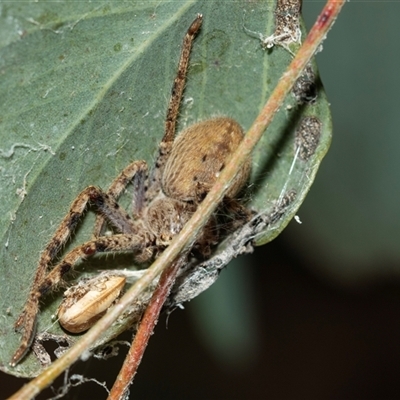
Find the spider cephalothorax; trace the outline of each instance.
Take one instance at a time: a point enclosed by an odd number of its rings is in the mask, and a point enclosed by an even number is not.
[[[192,42],[201,25],[202,16],[198,15],[187,31],[184,40],[177,75],[175,79],[166,119],[164,135],[159,145],[159,152],[153,169],[149,175],[146,161],[136,161],[127,166],[112,183],[106,192],[95,186],[89,186],[78,195],[50,241],[41,254],[33,284],[23,311],[16,322],[15,328],[23,331],[21,343],[11,361],[11,365],[16,365],[28,351],[33,339],[40,298],[58,284],[66,273],[71,270],[78,261],[98,253],[108,252],[131,251],[138,262],[145,262],[150,260],[163,250],[180,231],[209,191],[232,152],[237,148],[243,137],[243,131],[239,124],[230,118],[220,117],[200,122],[189,127],[175,138],[175,126],[185,82],[188,63]],[[72,250],[48,273],[50,265],[74,229],[89,203],[93,207],[97,217],[92,239]],[[211,246],[215,244],[219,235],[215,228],[216,222],[213,217],[202,231],[193,247],[204,256],[209,256]],[[250,161],[239,172],[227,194],[227,200],[232,201],[246,182],[250,171]],[[133,208],[130,216],[117,202],[118,197],[131,182],[134,188]],[[112,235],[102,236],[103,226],[106,222],[114,230]]]

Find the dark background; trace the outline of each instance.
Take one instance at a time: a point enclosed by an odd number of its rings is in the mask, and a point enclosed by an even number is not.
[[[131,398],[216,399],[394,399],[400,397],[400,325],[398,317],[400,309],[400,259],[399,176],[400,122],[399,101],[400,83],[399,24],[400,2],[351,2],[345,6],[317,59],[322,79],[332,106],[334,133],[332,147],[323,163],[314,185],[299,213],[302,224],[293,223],[277,240],[230,265],[213,288],[170,316],[167,329],[164,317],[157,326],[131,391]],[[114,382],[110,372],[113,367],[117,370],[122,360],[112,359],[74,367],[69,373],[83,373],[100,381]],[[106,398],[105,391],[92,382],[69,391],[67,398]],[[1,399],[11,395],[24,381],[0,374]],[[306,23],[309,28],[324,3],[305,1],[303,7]],[[42,398],[52,397],[48,390]]]

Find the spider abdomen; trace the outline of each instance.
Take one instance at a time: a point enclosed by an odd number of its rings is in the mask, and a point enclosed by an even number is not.
[[[241,127],[235,120],[225,117],[218,117],[192,125],[182,132],[176,139],[164,170],[162,180],[162,185],[165,195],[174,199],[187,202],[189,201],[197,203],[201,201],[212,187],[231,154],[236,150],[243,138],[243,131]],[[248,161],[239,172],[227,193],[227,197],[235,197],[247,181],[250,171],[250,161]]]

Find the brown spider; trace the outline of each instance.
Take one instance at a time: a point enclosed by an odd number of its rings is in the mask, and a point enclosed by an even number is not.
[[[15,325],[15,329],[23,331],[21,342],[9,365],[14,366],[25,356],[33,341],[40,299],[62,280],[63,276],[72,269],[77,262],[97,253],[108,252],[129,251],[133,253],[137,262],[143,263],[157,256],[181,230],[215,182],[227,159],[238,146],[243,137],[243,131],[239,124],[230,118],[222,117],[207,120],[191,126],[185,130],[175,139],[175,127],[185,83],[192,42],[202,23],[202,17],[200,13],[190,26],[184,38],[176,77],[173,86],[165,123],[165,133],[160,143],[155,165],[149,175],[146,161],[136,161],[127,166],[117,177],[106,192],[95,186],[89,186],[78,195],[50,241],[41,254],[33,284],[24,308]],[[97,215],[92,239],[69,252],[49,273],[48,270],[52,262],[70,236],[88,205],[92,205]],[[204,256],[209,256],[211,246],[215,244],[218,238],[215,226],[215,219],[211,219],[193,246]],[[250,160],[237,176],[227,194],[225,204],[229,209],[235,203],[234,199],[247,180],[250,170]],[[117,199],[129,183],[133,183],[134,191],[132,217],[118,205]],[[117,233],[110,236],[101,236],[105,222],[111,225]]]

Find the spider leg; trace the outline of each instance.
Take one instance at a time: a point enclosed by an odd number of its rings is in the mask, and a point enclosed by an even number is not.
[[[54,235],[41,254],[40,258],[32,286],[32,292],[39,287],[47,272],[47,268],[51,261],[58,253],[63,245],[68,239],[83,214],[90,199],[90,195],[96,188],[92,186],[89,186],[78,195],[72,204],[69,211],[58,227]],[[26,310],[24,309],[23,313],[20,315],[15,324],[16,329],[23,325],[24,325]],[[31,301],[29,297],[28,302]]]
[[[133,234],[117,234],[110,237],[105,236],[94,239],[83,244],[77,247],[71,251],[63,258],[61,262],[56,265],[48,274],[38,289],[41,296],[47,293],[62,280],[63,276],[71,270],[78,261],[86,259],[98,253],[115,252],[119,252],[140,250],[151,246],[154,240],[153,236],[145,232],[144,229],[137,230],[142,232],[141,233]]]
[[[114,226],[122,232],[132,233],[134,230],[134,226],[129,216],[109,195],[98,188],[90,185],[79,194],[72,204],[68,213],[61,222],[54,235],[42,253],[38,264],[32,286],[23,310],[14,325],[15,329],[24,331],[20,346],[12,358],[10,365],[15,366],[28,350],[32,342],[35,330],[36,321],[36,317],[39,310],[39,301],[42,293],[40,289],[45,281],[48,268],[49,265],[59,252],[75,228],[89,203],[96,205],[99,212],[103,214]]]
[[[56,265],[53,269],[37,286],[32,288],[29,299],[24,309],[23,328],[23,332],[20,345],[14,354],[10,362],[11,366],[15,366],[25,355],[29,349],[33,340],[36,322],[36,316],[39,310],[39,301],[41,297],[47,293],[60,282],[63,276],[72,269],[75,264],[80,260],[94,255],[99,252],[131,251],[136,249],[140,249],[151,246],[153,238],[147,234],[138,235],[132,234],[120,234],[110,237],[101,237],[87,242],[69,252],[58,265]],[[19,321],[23,315],[21,314]]]
[[[188,66],[193,41],[202,24],[202,15],[198,14],[196,18],[192,23],[187,31],[183,41],[182,49],[178,66],[178,70],[173,85],[166,118],[164,135],[159,146],[159,150],[154,169],[151,174],[149,189],[146,198],[146,202],[152,200],[160,190],[160,184],[164,166],[171,151],[175,136],[176,124],[183,92],[185,86]]]
[[[95,187],[89,186],[78,195],[72,204],[68,213],[61,222],[54,235],[41,254],[32,286],[23,310],[14,325],[16,330],[24,329],[24,336],[19,348],[13,356],[10,362],[11,366],[15,366],[28,350],[32,342],[36,325],[36,316],[38,311],[39,303],[38,289],[45,278],[48,266],[52,260],[58,253],[63,245],[67,240],[74,229],[85,210],[90,198],[90,194]]]
[[[148,169],[146,161],[135,161],[127,166],[113,181],[107,191],[107,195],[114,200],[117,200],[123,191],[132,180],[135,182],[140,181],[147,181]],[[142,201],[140,195],[142,187],[145,191],[144,183],[139,188],[134,183],[134,195],[133,216],[137,218],[142,206]],[[105,224],[105,217],[101,213],[97,215],[93,231],[93,239],[100,236]]]

